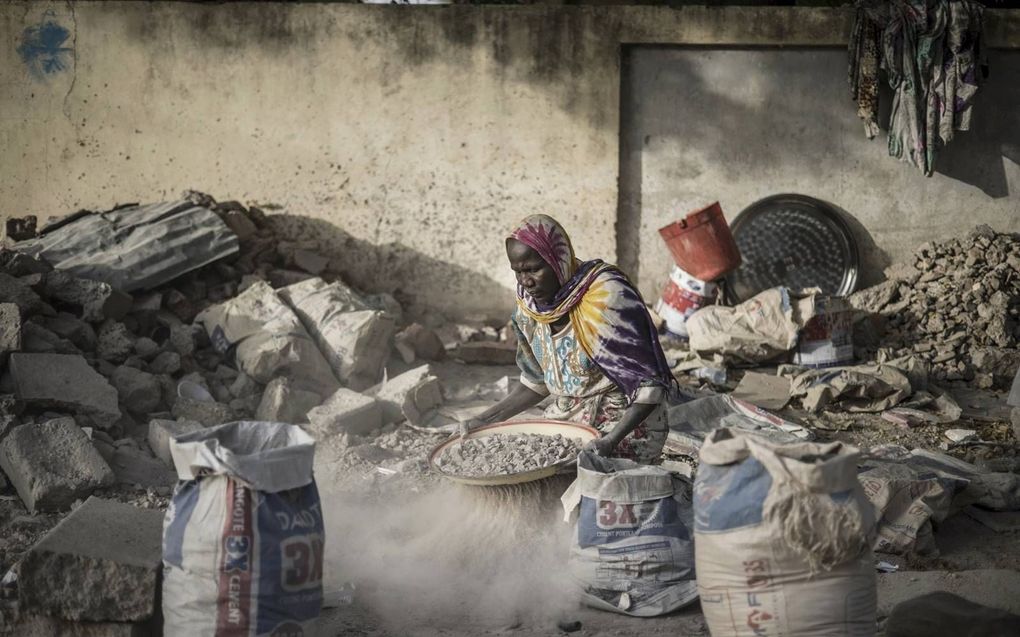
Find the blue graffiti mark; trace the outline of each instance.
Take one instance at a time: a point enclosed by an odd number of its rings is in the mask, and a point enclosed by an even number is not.
[[[40,79],[68,69],[72,58],[73,49],[64,45],[70,35],[68,30],[51,19],[46,19],[40,25],[27,27],[23,32],[22,41],[17,50],[22,59],[34,76]]]

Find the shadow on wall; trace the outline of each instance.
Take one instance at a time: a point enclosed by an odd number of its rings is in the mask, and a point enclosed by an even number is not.
[[[1012,51],[992,50],[989,54],[990,73],[978,93],[973,108],[972,127],[970,131],[956,133],[950,144],[940,150],[936,158],[935,172],[979,188],[991,198],[1009,197],[1009,190],[1002,158],[1006,158],[1020,165],[1020,106],[1020,56],[1020,52]],[[1011,109],[1002,110],[996,105],[1013,105]]]
[[[426,11],[408,11],[407,7],[375,6],[358,11],[333,12],[296,3],[238,3],[199,5],[189,3],[161,8],[183,16],[200,46],[234,52],[247,46],[280,51],[313,47],[317,41],[346,37],[359,48],[372,44],[391,50],[378,81],[384,86],[396,82],[411,68],[430,63],[471,65],[477,50],[493,61],[497,75],[543,87],[556,95],[561,109],[585,119],[596,128],[616,126],[613,110],[605,108],[603,69],[616,66],[617,48],[607,43],[618,41],[619,21],[612,16],[584,10],[558,11],[533,10],[508,11],[502,6],[445,6]],[[147,9],[136,13],[133,30],[140,41],[149,40],[173,21],[166,13]]]
[[[392,293],[412,319],[431,313],[439,313],[445,318],[479,318],[505,323],[513,306],[513,292],[491,278],[460,266],[430,257],[399,243],[374,244],[356,237],[327,221],[289,214],[272,214],[267,219],[282,240],[299,242],[313,241],[324,256],[330,257],[330,270],[339,273],[345,282],[360,290],[370,293]]]
[[[617,248],[621,267],[635,275],[646,295],[664,282],[667,270],[656,265],[657,254],[666,255],[664,246],[648,245],[656,227],[686,214],[686,210],[663,210],[673,201],[722,199],[732,215],[758,199],[781,192],[798,192],[831,202],[850,223],[861,251],[861,286],[877,282],[890,260],[858,218],[892,233],[912,233],[909,222],[892,218],[876,218],[874,193],[884,192],[887,200],[914,197],[932,184],[917,169],[889,157],[886,148],[891,93],[885,89],[880,98],[882,133],[874,140],[865,140],[846,86],[846,53],[835,49],[712,48],[663,46],[626,47],[622,58],[620,172]],[[1020,160],[1020,109],[1011,108],[1020,102],[1020,52],[992,51],[991,76],[977,97],[971,132],[961,132],[939,155],[938,173],[981,189],[992,198],[1009,197],[1004,158]],[[823,192],[811,192],[809,175],[826,184]]]
[[[877,246],[871,234],[859,220],[841,207],[831,202],[826,202],[835,209],[847,224],[857,247],[859,262],[856,289],[863,289],[879,283],[885,280],[884,270],[892,265],[893,261],[888,254]]]

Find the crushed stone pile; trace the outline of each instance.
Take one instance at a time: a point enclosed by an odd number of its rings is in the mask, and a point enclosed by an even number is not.
[[[1008,382],[1020,361],[1016,347],[1020,342],[1020,325],[1017,320],[1020,309],[1020,236],[997,232],[986,226],[979,226],[966,237],[921,245],[912,262],[894,272],[895,276],[882,284],[860,291],[850,297],[850,302],[856,309],[884,317],[885,329],[855,340],[876,349],[885,348],[895,356],[914,354],[931,364],[931,376],[937,380],[972,380],[980,387],[1002,386]]]
[[[438,467],[451,474],[467,477],[478,477],[521,473],[550,466],[559,462],[576,458],[581,449],[579,441],[558,434],[551,436],[539,434],[494,434],[486,437],[466,439],[448,448],[437,460]]]

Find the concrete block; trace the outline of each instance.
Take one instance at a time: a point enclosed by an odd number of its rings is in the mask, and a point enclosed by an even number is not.
[[[363,435],[379,429],[383,423],[383,405],[374,397],[358,393],[346,388],[341,388],[330,397],[325,403],[310,410],[307,415],[309,424],[308,429],[311,434],[318,439],[324,439],[344,433]]]
[[[55,270],[44,275],[39,289],[45,297],[52,299],[60,304],[76,307],[82,320],[95,322],[110,319],[116,320],[125,316],[132,308],[132,297],[102,282],[77,278],[64,271]]]
[[[443,401],[440,380],[431,374],[431,370],[428,364],[400,374],[367,392],[376,397],[382,405],[384,424],[395,422],[405,419],[418,426],[423,423],[428,412],[442,405]]]
[[[150,421],[147,440],[150,448],[156,456],[170,467],[174,467],[170,449],[171,438],[205,428],[201,423],[187,420],[180,421],[156,419]]]
[[[134,348],[136,354],[144,360],[151,360],[159,351],[159,345],[153,340],[147,337],[141,337],[135,341]]]
[[[97,427],[105,429],[114,426],[121,417],[117,390],[102,376],[90,367],[82,356],[76,355],[15,353],[10,356],[9,367],[14,386],[14,393],[18,399],[30,405],[83,413],[89,416]]]
[[[151,374],[129,366],[123,365],[116,369],[110,379],[117,390],[120,402],[127,410],[135,414],[144,415],[156,410],[162,402],[162,387],[158,379]]]
[[[119,446],[115,450],[109,465],[113,471],[118,483],[129,485],[139,485],[146,488],[155,487],[171,486],[177,482],[177,475],[175,470],[170,469],[160,460],[153,457],[144,451],[127,446]]]
[[[22,345],[22,329],[20,311],[17,305],[13,303],[0,303],[0,366],[4,363],[10,352],[14,352],[20,350]]]
[[[90,495],[94,489],[115,483],[113,471],[92,444],[85,432],[77,426],[72,418],[65,417],[38,424],[23,425],[15,428],[0,444],[0,466],[13,484],[26,507],[31,511],[65,511],[76,500]]]
[[[444,359],[446,355],[446,350],[443,342],[435,331],[418,323],[413,323],[395,336],[395,345],[399,350],[401,345],[411,348],[416,358],[432,361],[438,361]],[[405,355],[405,362],[414,362],[408,360]]]
[[[266,421],[290,423],[294,424],[307,422],[307,413],[322,402],[321,396],[316,393],[292,387],[286,378],[280,377],[274,379],[267,385],[256,413],[256,419]]]
[[[184,397],[178,397],[172,408],[173,418],[196,421],[207,427],[223,424],[234,419],[233,411],[226,405],[212,401],[202,401]]]
[[[23,556],[18,571],[19,602],[22,610],[66,619],[102,622],[135,622],[151,618],[157,609],[156,603],[162,552],[161,543],[163,512],[92,497],[61,522]]]

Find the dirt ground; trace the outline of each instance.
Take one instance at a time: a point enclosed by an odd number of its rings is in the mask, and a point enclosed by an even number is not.
[[[316,473],[327,509],[327,529],[333,533],[328,541],[340,553],[362,554],[361,560],[327,556],[327,580],[354,584],[353,602],[327,609],[320,618],[318,636],[424,637],[497,636],[533,637],[571,634],[588,637],[635,637],[647,635],[709,635],[697,604],[660,618],[635,618],[585,607],[569,601],[530,614],[517,598],[522,588],[537,587],[539,595],[554,596],[560,593],[547,583],[564,575],[564,557],[569,549],[569,528],[546,500],[544,514],[527,530],[543,540],[536,552],[551,551],[534,570],[515,573],[517,564],[529,561],[500,525],[514,517],[497,504],[480,499],[474,511],[471,497],[454,491],[449,500],[438,499],[439,513],[423,503],[446,486],[422,475],[386,475],[369,465],[358,465],[331,476]],[[899,601],[933,590],[947,590],[977,602],[1020,611],[1020,531],[997,533],[963,512],[948,519],[935,530],[940,556],[924,559],[879,554],[876,558],[899,566],[899,572],[879,575],[880,619]],[[815,416],[789,408],[782,415],[812,427],[821,439],[840,440],[864,447],[889,443],[938,449],[945,425],[904,429],[870,414]],[[450,362],[432,366],[450,395],[464,394],[471,385],[492,383],[506,375],[516,378],[516,367],[468,366]],[[349,516],[329,513],[333,490],[347,495],[356,490],[393,503],[392,508],[373,509],[370,522],[349,522]],[[1011,447],[954,451],[954,455],[971,461],[1016,453]],[[1010,439],[1009,423],[978,423],[974,425],[986,440]],[[475,512],[489,522],[479,534],[471,531]],[[402,536],[399,549],[373,545],[372,538],[387,542]],[[403,526],[407,535],[386,538],[392,525]],[[568,634],[559,623],[581,622],[578,629]],[[502,582],[497,581],[500,569],[508,569]],[[448,524],[448,518],[459,518],[465,522]],[[494,595],[484,595],[486,587],[493,587]],[[507,552],[507,560],[498,558],[499,551]],[[427,441],[437,445],[442,436]]]

